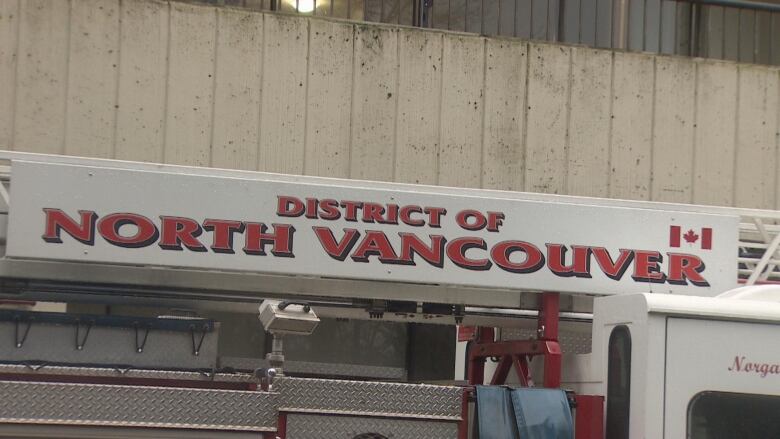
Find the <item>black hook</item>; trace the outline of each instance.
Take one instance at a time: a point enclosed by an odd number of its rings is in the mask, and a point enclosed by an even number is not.
[[[88,321],[86,325],[86,330],[83,339],[81,339],[80,335],[81,321],[76,319],[76,350],[82,350],[87,340],[94,322],[93,320]]]
[[[15,328],[15,348],[21,348],[26,340],[30,330],[32,323],[32,318],[26,321],[26,327],[23,334],[20,339],[19,332],[21,321],[21,317],[17,315],[14,316]]]
[[[194,325],[190,325],[191,338],[192,340],[193,355],[198,356],[206,335],[207,331],[207,327],[203,326],[201,330],[200,339],[196,347],[195,335],[196,329]]]
[[[303,306],[303,312],[308,313],[310,312],[311,308],[311,307],[308,302],[300,301],[290,301],[284,300],[286,301],[281,301],[277,306],[279,310],[283,311],[290,305],[299,305]]]
[[[135,333],[135,348],[137,353],[142,353],[148,338],[151,329],[151,325],[147,325],[144,333],[143,338],[139,343],[139,326],[138,322],[134,322],[133,325]]]

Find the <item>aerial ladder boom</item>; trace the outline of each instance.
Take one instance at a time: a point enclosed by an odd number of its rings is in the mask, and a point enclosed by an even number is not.
[[[639,292],[653,292],[714,296],[735,286],[778,280],[779,212],[713,207],[359,181],[5,152],[1,197],[6,207],[0,218],[0,241],[5,245],[0,267],[4,293],[79,295],[208,301],[253,301],[265,297],[300,297],[314,301],[327,299],[335,303],[394,301],[488,308],[525,308],[530,292],[554,291],[577,297]]]
[[[57,366],[40,373],[15,364],[0,364],[0,394],[43,401],[51,394],[76,399],[91,391],[104,408],[120,393],[131,409],[123,424],[155,428],[228,429],[261,432],[268,438],[300,437],[294,428],[314,420],[319,429],[333,419],[384,420],[389,431],[401,427],[402,421],[441,432],[416,436],[468,438],[468,412],[477,384],[504,384],[514,368],[520,386],[531,386],[531,360],[539,356],[543,362],[542,387],[559,388],[562,383],[561,327],[591,328],[594,297],[646,293],[715,297],[738,286],[780,281],[780,212],[772,211],[360,181],[9,152],[0,152],[0,299],[21,301],[92,302],[259,312],[265,330],[275,335],[311,332],[321,317],[421,322],[474,327],[466,356],[468,385],[460,387],[274,378],[284,365],[281,338],[275,337],[267,368],[254,375],[214,374],[205,378],[193,372],[136,370],[118,373],[109,369]],[[150,331],[186,333],[189,357],[215,347],[204,340],[219,325],[209,320],[129,319],[118,317],[104,323],[134,330],[136,352],[153,349],[145,344]],[[118,415],[111,411],[82,414],[92,408],[59,404],[56,411],[0,417],[0,422],[38,422],[59,425],[87,415],[87,425],[112,425]],[[600,437],[603,396],[577,394],[570,401],[576,408],[577,439]],[[85,346],[92,326],[75,315],[40,315],[56,325],[75,325],[77,351]],[[258,409],[232,411],[227,420],[197,401],[225,397],[225,404]],[[161,423],[151,407],[162,400],[167,406],[183,400],[174,416]],[[31,323],[10,315],[15,328],[17,347],[24,346]],[[531,333],[522,340],[503,338],[494,328]],[[78,386],[63,385],[61,376],[84,376]],[[166,394],[147,400],[132,393],[135,389]],[[498,358],[495,372],[486,375],[486,359]],[[393,420],[383,411],[395,397]],[[120,384],[114,388],[93,385],[103,381]],[[328,399],[301,398],[308,391]],[[352,406],[354,400],[367,401],[361,408]]]

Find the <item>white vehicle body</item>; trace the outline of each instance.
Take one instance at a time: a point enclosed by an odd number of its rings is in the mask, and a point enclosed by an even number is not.
[[[723,393],[731,395],[766,395],[775,397],[775,405],[780,397],[780,349],[777,345],[777,338],[780,333],[780,306],[776,289],[774,301],[768,301],[768,295],[759,300],[726,298],[705,298],[685,296],[641,294],[597,299],[594,306],[593,339],[593,371],[600,375],[601,394],[608,395],[609,339],[614,329],[621,326],[628,329],[631,344],[630,373],[630,438],[709,438],[719,431],[707,431],[706,423],[697,427],[692,412],[698,398],[709,393]]]

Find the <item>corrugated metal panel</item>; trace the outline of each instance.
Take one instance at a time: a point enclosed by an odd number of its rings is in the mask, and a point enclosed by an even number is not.
[[[442,55],[443,39],[440,33],[409,30],[399,32],[399,50],[398,109],[396,113],[396,135],[394,168],[394,181],[405,183],[436,184],[438,173],[438,153],[440,141],[440,126],[439,113],[441,108],[442,76]]]
[[[354,93],[352,104],[350,167],[349,174],[350,178],[390,181],[394,180],[395,137],[398,102],[398,41],[399,31],[388,27],[370,26],[356,26],[355,30]],[[375,165],[382,162],[382,166]]]
[[[539,192],[555,194],[565,194],[566,143],[570,90],[570,73],[571,51],[570,47],[542,44],[532,44],[529,49],[529,68],[527,88],[526,142],[525,183],[523,190],[531,192]]]
[[[420,30],[369,26],[149,0],[69,2],[54,0],[3,1],[0,38],[0,147],[28,151],[62,153],[361,178],[562,193],[608,194],[605,170],[612,175],[612,196],[747,206],[776,207],[775,178],[768,169],[737,183],[756,160],[769,167],[777,158],[778,98],[758,101],[755,97],[777,95],[779,70],[760,66],[747,72],[761,81],[738,80],[737,64],[669,58],[644,54],[627,55],[512,40],[492,40]],[[708,30],[700,46],[710,56],[724,56],[724,9],[710,7],[703,9],[700,25]],[[541,28],[531,30],[531,23],[513,22],[513,35],[549,34],[548,5],[544,2]],[[759,58],[776,58],[780,45],[767,43],[759,34],[750,52]],[[599,43],[610,38],[582,16],[578,26]],[[778,19],[754,13],[755,26],[777,33]],[[658,40],[664,51],[686,49],[677,34],[674,39]],[[532,1],[517,1],[512,12],[526,18]],[[595,20],[613,9],[613,2],[598,0]],[[672,14],[662,1],[659,21],[664,28]],[[738,168],[722,157],[740,157]],[[648,29],[657,25],[655,19],[642,21]],[[580,0],[580,9],[594,2]],[[678,4],[677,17],[687,13]],[[758,116],[761,126],[749,123]],[[678,34],[690,31],[678,25]],[[448,21],[465,20],[444,15]]]
[[[481,174],[482,134],[484,107],[484,39],[478,37],[445,35],[443,54],[443,78],[440,117],[441,131],[440,138],[438,176],[437,183],[445,186],[466,187],[480,187]]]
[[[741,206],[766,209],[774,208],[776,196],[774,186],[767,183],[772,181],[777,171],[777,162],[775,141],[779,136],[775,122],[778,117],[778,84],[776,72],[753,66],[741,66],[739,70],[739,95],[736,145],[737,149],[736,162],[735,203]]]
[[[119,7],[119,0],[85,0],[71,3],[70,19],[67,100],[65,147],[65,153],[71,155],[98,157],[110,157],[114,155],[113,149],[105,146],[114,144],[116,114],[119,52],[119,37],[121,33]]]
[[[655,73],[656,81],[654,107],[652,171],[653,179],[651,187],[651,198],[658,201],[688,203],[692,201],[692,178],[694,139],[695,78],[696,65],[682,58],[660,57],[656,59]]]
[[[697,74],[695,136],[693,188],[693,202],[697,204],[733,205],[734,201],[733,189],[735,184],[734,162],[736,157],[735,142],[735,132],[737,116],[736,107],[738,101],[737,70],[735,65],[723,62],[703,62],[698,65]]]
[[[611,117],[612,52],[583,48],[572,48],[572,70],[571,83],[571,97],[568,127],[568,137],[566,185],[566,193],[572,195],[607,197],[608,193],[609,171],[609,149]]]
[[[610,169],[609,196],[614,198],[648,200],[650,192],[652,145],[652,123],[654,76],[654,58],[632,53],[616,53],[614,59],[612,130],[610,149]]]
[[[15,101],[14,97],[16,77],[18,31],[19,27],[19,1],[0,1],[0,145],[8,145],[12,143],[15,107]]]
[[[525,89],[527,70],[527,46],[506,41],[488,39],[486,43],[485,93],[484,106],[484,125],[481,178],[482,187],[491,189],[516,190],[522,188],[524,170],[523,144],[518,140],[523,138],[523,122],[525,111]]]

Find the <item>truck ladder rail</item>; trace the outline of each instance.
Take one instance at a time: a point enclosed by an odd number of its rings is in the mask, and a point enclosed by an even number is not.
[[[780,252],[780,228],[777,218],[757,215],[741,216],[740,231],[740,242],[739,273],[740,283],[747,285],[780,282]]]

